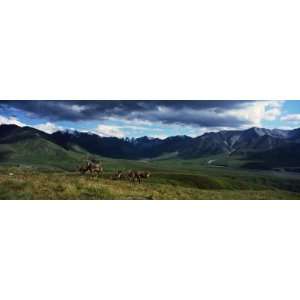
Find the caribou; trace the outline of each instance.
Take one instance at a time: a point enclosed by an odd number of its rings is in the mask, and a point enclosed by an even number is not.
[[[137,181],[139,183],[141,183],[142,180],[140,179],[146,179],[150,177],[151,175],[151,173],[147,171],[141,171],[129,170],[127,174],[128,177],[130,181],[134,182]]]
[[[82,174],[86,174],[88,172],[93,175],[103,175],[103,170],[102,163],[98,163],[93,160],[93,161],[88,160],[85,164],[79,167],[79,172]]]
[[[152,174],[148,171],[143,171],[131,170],[125,171],[117,170],[117,172],[110,177],[113,180],[118,180],[127,179],[132,182],[136,182],[141,183],[143,178],[144,179],[148,179],[151,175]],[[89,173],[93,175],[99,175],[103,176],[103,171],[102,162],[98,162],[94,160],[87,160],[85,164],[80,166],[78,169],[81,174],[83,175],[87,173]]]

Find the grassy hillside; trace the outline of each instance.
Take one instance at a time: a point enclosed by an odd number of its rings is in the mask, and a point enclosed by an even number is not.
[[[37,165],[48,167],[56,167],[64,169],[73,169],[85,158],[87,154],[83,152],[68,151],[57,145],[47,140],[37,137],[38,138],[32,138],[21,140],[17,142],[8,144],[0,144],[0,164],[17,165],[25,165],[29,166],[33,165]]]
[[[181,161],[176,161],[160,162],[144,162],[106,159],[104,161],[105,173],[103,178],[95,178],[88,175],[81,175],[77,172],[69,172],[61,170],[44,170],[34,167],[0,167],[0,199],[7,199],[275,199],[300,199],[300,178],[297,174],[248,171],[242,171],[237,169],[223,168],[208,166],[190,165],[185,165],[186,161],[182,161],[183,167],[179,167]],[[125,170],[129,169],[152,170],[152,177],[141,184],[130,182],[126,180],[111,180],[110,175],[117,169]]]

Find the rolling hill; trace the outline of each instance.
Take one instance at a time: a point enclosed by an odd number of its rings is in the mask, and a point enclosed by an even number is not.
[[[5,164],[35,165],[65,168],[72,168],[86,157],[87,153],[83,151],[67,150],[58,145],[53,141],[52,136],[36,129],[28,127],[19,127],[15,125],[0,125],[0,163]]]

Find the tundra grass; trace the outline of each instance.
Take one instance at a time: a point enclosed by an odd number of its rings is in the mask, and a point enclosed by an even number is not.
[[[144,181],[140,184],[130,182],[126,180],[110,180],[111,172],[106,172],[104,176],[99,178],[88,175],[81,175],[76,172],[55,171],[51,170],[45,171],[40,169],[8,168],[2,168],[0,175],[0,199],[111,199],[147,199],[151,200],[160,199],[300,199],[300,183],[298,179],[280,179],[269,176],[238,176],[224,173],[213,176],[208,174],[193,174],[182,171],[180,173],[160,171],[159,170],[153,171],[152,177]]]

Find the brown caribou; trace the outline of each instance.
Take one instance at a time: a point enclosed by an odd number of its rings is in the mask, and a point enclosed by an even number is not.
[[[151,175],[151,173],[147,171],[141,171],[129,170],[127,174],[129,180],[134,182],[136,181],[140,183],[141,183],[141,179],[146,179],[150,177]]]
[[[90,174],[101,175],[103,175],[103,168],[101,163],[97,163],[93,161],[89,161],[89,160],[85,163],[86,164],[79,167],[79,172],[82,174],[87,174],[85,173],[90,172]]]

